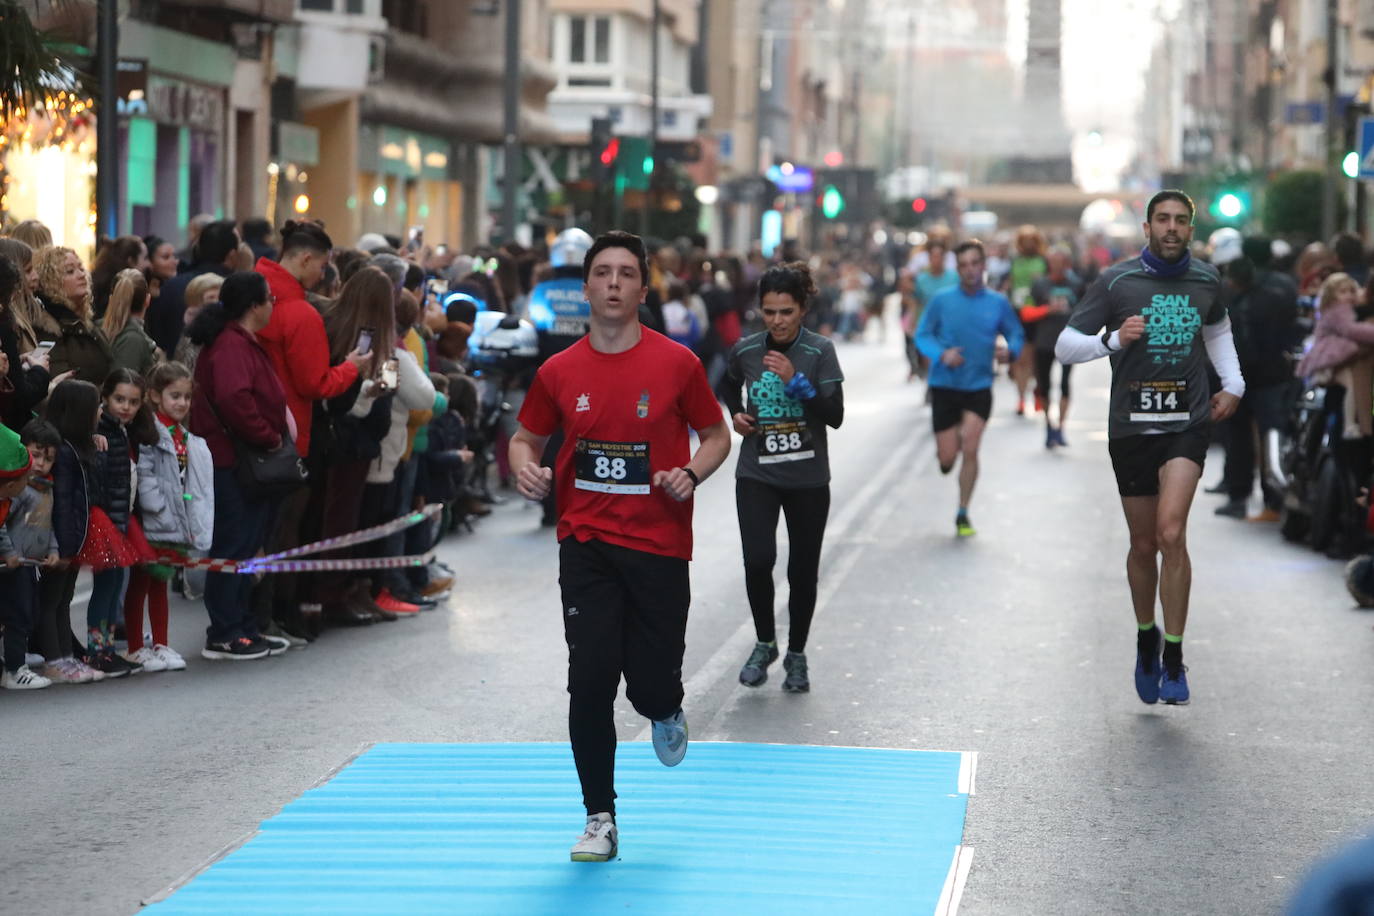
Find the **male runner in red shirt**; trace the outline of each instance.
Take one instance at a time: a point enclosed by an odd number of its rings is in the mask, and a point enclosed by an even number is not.
[[[685,757],[687,740],[681,672],[690,595],[688,566],[692,545],[692,497],[695,489],[721,465],[730,450],[730,432],[698,358],[692,352],[638,323],[638,310],[647,293],[648,262],[642,240],[626,232],[610,232],[597,239],[584,259],[584,291],[592,310],[588,335],[541,366],[524,402],[509,453],[519,491],[528,499],[541,500],[549,491],[556,471],[539,465],[548,436],[561,427],[567,438],[556,459],[560,572],[565,635],[569,648],[569,731],[587,814],[586,831],[570,851],[573,861],[607,861],[618,854],[613,781],[616,740],[613,706],[623,672],[633,708],[652,721],[654,749],[665,766],[674,766]],[[697,431],[701,442],[695,456],[690,453],[689,428]]]

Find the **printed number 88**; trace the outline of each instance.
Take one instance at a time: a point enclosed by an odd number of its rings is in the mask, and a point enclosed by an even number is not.
[[[619,480],[624,479],[627,475],[625,459],[621,458],[610,459],[604,456],[598,456],[595,461],[594,473],[600,478],[609,478]]]

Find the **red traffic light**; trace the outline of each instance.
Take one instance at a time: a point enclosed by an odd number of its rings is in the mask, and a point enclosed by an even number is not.
[[[610,140],[600,155],[600,160],[603,166],[609,167],[614,163],[618,155],[620,147],[620,139],[617,137]]]
[[[921,196],[913,200],[911,205],[912,211],[918,214],[924,213],[927,208],[927,200]]]
[[[838,168],[843,164],[844,158],[843,153],[837,150],[829,152],[823,157],[823,161],[826,166],[830,168]]]

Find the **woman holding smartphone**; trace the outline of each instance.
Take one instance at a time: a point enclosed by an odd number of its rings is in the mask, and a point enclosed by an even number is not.
[[[340,363],[351,353],[362,353],[367,359],[359,366],[359,378],[345,393],[323,402],[318,413],[319,473],[314,491],[321,538],[333,537],[359,529],[362,499],[369,464],[380,455],[381,442],[390,427],[395,382],[387,383],[388,356],[395,347],[393,283],[379,268],[367,266],[354,273],[324,313],[324,326],[329,342],[331,363]],[[311,631],[322,621],[313,617],[318,605],[326,621],[341,625],[361,625],[395,616],[376,607],[370,600],[367,580],[338,573],[317,577],[312,589],[311,619],[301,622]]]

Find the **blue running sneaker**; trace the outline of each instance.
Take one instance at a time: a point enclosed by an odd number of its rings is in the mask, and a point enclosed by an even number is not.
[[[1158,698],[1167,705],[1188,705],[1190,697],[1186,676],[1187,667],[1181,665],[1176,671],[1172,672],[1165,670],[1159,686]]]
[[[1143,703],[1153,705],[1160,699],[1160,684],[1162,672],[1162,665],[1158,654],[1148,660],[1138,651],[1134,673],[1135,687],[1138,695]]]
[[[661,763],[666,766],[671,767],[678,765],[684,758],[688,747],[688,729],[684,711],[680,709],[666,720],[652,720],[652,745]]]

